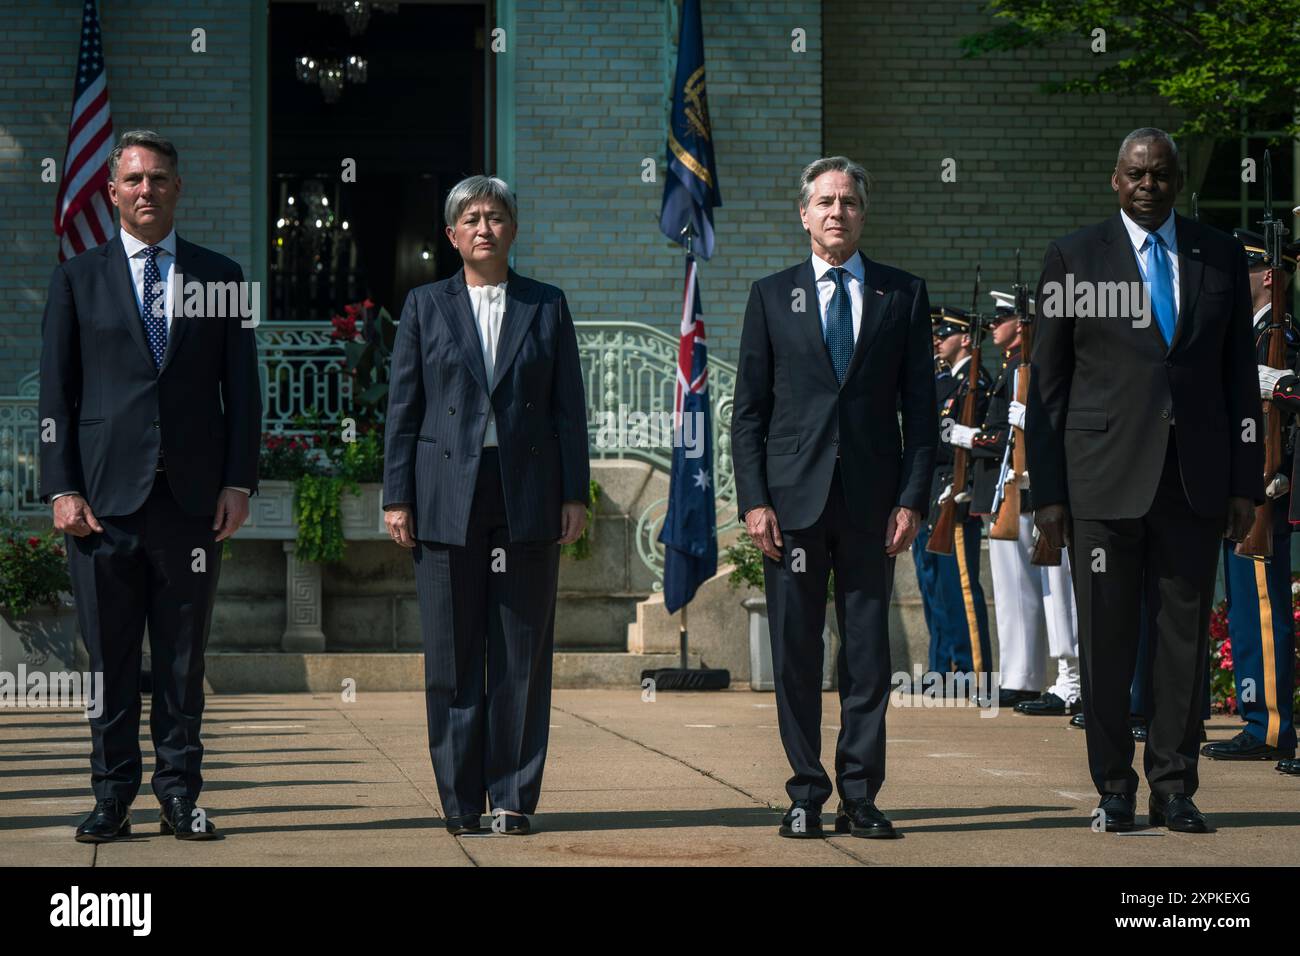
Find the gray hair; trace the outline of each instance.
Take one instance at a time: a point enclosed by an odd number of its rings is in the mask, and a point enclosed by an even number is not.
[[[444,223],[454,227],[467,206],[476,201],[487,200],[495,201],[502,205],[508,212],[512,222],[518,223],[517,208],[515,197],[504,180],[494,176],[475,175],[462,180],[455,185],[448,194],[444,207]]]
[[[120,158],[125,149],[132,147],[144,147],[163,154],[169,158],[174,171],[178,171],[178,151],[171,141],[151,130],[130,130],[122,134],[117,145],[110,151],[108,163],[110,180],[116,180],[117,171]]]
[[[806,209],[811,198],[813,182],[824,173],[834,171],[843,172],[849,175],[853,181],[859,199],[865,210],[869,191],[869,177],[865,168],[844,156],[822,157],[807,165],[802,172],[800,179],[799,208]]]
[[[1160,141],[1166,143],[1170,149],[1176,166],[1179,165],[1179,151],[1172,137],[1164,130],[1153,127],[1144,127],[1133,130],[1123,139],[1117,155],[1116,168],[1120,166],[1130,146],[1136,143],[1146,143],[1154,141]]]

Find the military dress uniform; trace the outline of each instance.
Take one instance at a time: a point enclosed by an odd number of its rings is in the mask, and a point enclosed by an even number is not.
[[[1288,489],[1272,499],[1272,556],[1266,560],[1237,556],[1232,541],[1223,542],[1223,566],[1238,711],[1247,725],[1233,740],[1212,742],[1201,749],[1204,756],[1217,759],[1254,760],[1294,757],[1297,739],[1293,719],[1295,645],[1291,585],[1291,493]],[[1267,333],[1274,319],[1270,305],[1256,311],[1254,328],[1260,365],[1268,365]],[[1236,229],[1252,268],[1266,262],[1263,236]],[[1295,427],[1289,413],[1284,421],[1286,443],[1283,472],[1289,484],[1294,482]],[[1288,369],[1296,369],[1300,338],[1290,316],[1284,316]],[[1280,396],[1273,407],[1287,413],[1288,400]],[[1287,272],[1295,272],[1295,260],[1283,258]]]
[[[999,699],[1002,706],[1015,706],[1020,713],[1049,716],[1079,713],[1081,706],[1081,682],[1078,657],[1077,618],[1068,555],[1063,548],[1060,566],[1042,567],[1030,563],[1034,545],[1034,523],[1030,488],[1021,488],[1018,540],[989,540],[989,548],[999,646]],[[977,461],[972,513],[994,517],[993,504],[1011,436],[1010,407],[1015,397],[1015,374],[1023,359],[1018,345],[1003,353],[1000,370],[992,386],[987,416],[971,447]],[[991,293],[1001,303],[996,312],[1008,322],[1014,313],[1006,293]],[[1046,660],[1049,654],[1057,663],[1055,680],[1047,688]]]
[[[935,554],[925,550],[941,507],[938,500],[951,481],[954,464],[952,445],[945,439],[939,445],[930,496],[929,518],[918,534],[912,549],[924,614],[930,637],[928,669],[935,674],[955,671],[985,681],[991,680],[992,659],[986,600],[979,578],[982,520],[969,514],[969,501],[958,501],[953,554]],[[969,387],[969,356],[936,373],[936,390],[942,437],[951,432],[945,418],[956,422]],[[965,311],[943,308],[932,313],[936,335],[942,337],[969,330],[970,323]],[[979,371],[975,421],[981,421],[987,410],[988,395],[993,381],[983,367]],[[965,490],[953,489],[954,496]]]

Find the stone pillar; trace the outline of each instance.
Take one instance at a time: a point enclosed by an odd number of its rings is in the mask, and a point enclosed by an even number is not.
[[[301,561],[296,557],[294,541],[283,541],[286,558],[286,625],[282,640],[282,650],[286,652],[323,653],[326,647],[325,636],[321,628],[321,601],[322,587],[320,566],[317,562]]]

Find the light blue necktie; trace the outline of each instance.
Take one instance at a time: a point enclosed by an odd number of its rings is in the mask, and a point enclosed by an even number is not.
[[[1171,268],[1163,238],[1157,233],[1149,233],[1143,249],[1151,249],[1148,261],[1148,280],[1151,288],[1152,306],[1158,326],[1167,345],[1172,342],[1176,321],[1176,312]]]
[[[156,368],[160,368],[165,355],[167,338],[167,320],[163,310],[158,307],[163,296],[162,281],[157,262],[157,255],[164,251],[160,246],[150,246],[144,250],[147,256],[144,271],[142,298],[142,316],[152,357]]]
[[[853,335],[851,298],[846,286],[845,274],[846,270],[840,267],[833,267],[829,271],[836,286],[830,304],[825,332],[825,340],[831,356],[837,381],[842,384],[852,356],[854,344]]]

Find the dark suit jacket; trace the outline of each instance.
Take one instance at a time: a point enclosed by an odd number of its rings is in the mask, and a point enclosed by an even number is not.
[[[753,283],[744,319],[733,408],[731,435],[739,514],[759,506],[773,506],[781,528],[800,529],[816,523],[827,500],[838,448],[850,519],[861,531],[883,530],[893,506],[905,506],[925,515],[938,438],[928,296],[924,281],[903,271],[874,262],[863,255],[865,282],[860,330],[843,385],[838,384],[823,335],[812,259]],[[796,293],[802,291],[803,312],[794,312]]]
[[[1229,495],[1263,501],[1263,433],[1254,348],[1251,336],[1251,299],[1244,250],[1234,237],[1176,215],[1181,303],[1172,344],[1167,348],[1153,316],[1145,327],[1135,327],[1131,318],[1077,318],[1046,315],[1044,287],[1050,282],[1105,282],[1141,283],[1141,275],[1127,231],[1118,212],[1109,219],[1052,242],[1047,250],[1036,296],[1038,316],[1027,421],[1029,472],[1035,507],[1068,503],[1075,517],[1104,520],[1140,517],[1150,509],[1162,472],[1172,419],[1176,429],[1181,477],[1191,508],[1203,517],[1225,516]],[[1254,419],[1254,441],[1243,441],[1243,420]]]
[[[243,328],[239,318],[173,316],[161,370],[154,367],[122,242],[117,235],[111,241],[64,262],[53,271],[43,320],[39,407],[40,418],[54,421],[56,441],[41,443],[40,492],[43,500],[64,490],[81,492],[97,516],[126,515],[140,509],[155,482],[158,453],[164,453],[169,486],[184,511],[197,515],[213,515],[220,490],[227,485],[256,490],[262,411],[254,328]],[[174,280],[229,283],[243,281],[242,270],[233,260],[177,237]]]
[[[588,501],[590,472],[585,397],[575,328],[562,290],[508,271],[506,305],[491,384],[487,382],[480,341],[463,270],[450,278],[411,290],[403,307],[392,360],[385,442],[384,505],[412,504],[416,539],[464,546],[489,407],[494,410],[510,541],[552,541],[559,538],[562,503]]]

